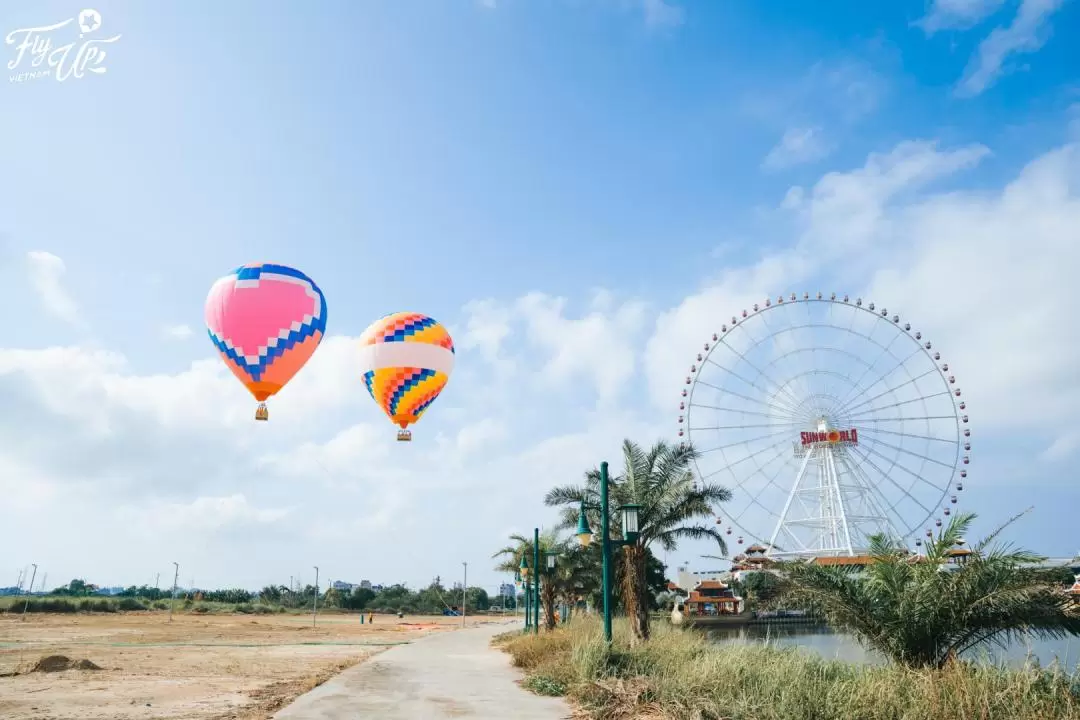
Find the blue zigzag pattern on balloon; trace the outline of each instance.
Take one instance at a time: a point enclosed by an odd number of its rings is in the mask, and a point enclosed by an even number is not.
[[[404,394],[424,380],[435,375],[435,371],[430,369],[422,369],[418,372],[412,373],[393,393],[390,404],[391,416],[396,415],[399,403]]]
[[[320,288],[302,272],[286,266],[271,264],[265,264],[255,267],[242,266],[234,271],[238,280],[251,280],[258,279],[264,274],[276,274],[296,278],[305,282],[319,296],[320,312],[310,323],[302,325],[299,331],[291,331],[285,339],[280,339],[275,346],[267,348],[267,353],[253,366],[234,349],[230,348],[208,328],[208,334],[216,348],[239,368],[251,377],[254,382],[259,382],[262,375],[273,361],[295,345],[320,332],[325,335],[327,316],[327,306],[325,298]]]

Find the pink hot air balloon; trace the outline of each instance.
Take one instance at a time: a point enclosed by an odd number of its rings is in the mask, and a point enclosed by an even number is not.
[[[220,279],[212,287],[205,304],[205,320],[210,337],[230,369],[259,402],[255,420],[268,420],[266,401],[288,383],[314,353],[325,333],[327,308],[323,293],[314,282],[300,271],[283,265],[256,263],[243,266]]]

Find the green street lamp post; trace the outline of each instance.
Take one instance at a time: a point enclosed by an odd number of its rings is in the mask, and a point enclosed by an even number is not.
[[[600,506],[587,505],[582,499],[580,507],[577,537],[582,547],[587,547],[594,538],[586,517],[586,510],[599,510],[601,519],[602,580],[604,637],[607,644],[612,643],[612,608],[611,557],[613,548],[635,544],[639,536],[639,518],[640,506],[633,504],[627,504],[620,507],[622,517],[623,539],[617,540],[610,537],[608,462],[604,461],[600,466]]]
[[[540,573],[539,550],[539,529],[534,527],[533,561],[534,575],[534,590],[535,594],[534,601],[534,609],[533,628],[534,634],[538,634],[540,617],[539,611],[540,599]]]
[[[527,551],[522,554],[519,570],[523,583],[524,604],[525,616],[525,632],[529,632],[531,621],[531,607],[530,603],[531,595],[531,590],[529,582],[530,569],[527,560]]]
[[[545,582],[550,583],[554,582],[554,574],[556,566],[556,561],[558,553],[549,551],[545,552]],[[548,618],[549,627],[554,625],[553,618]]]

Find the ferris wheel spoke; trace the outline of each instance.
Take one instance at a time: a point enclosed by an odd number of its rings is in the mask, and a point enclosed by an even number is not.
[[[928,508],[915,498],[892,478],[889,473],[884,471],[865,454],[855,449],[854,453],[860,456],[865,462],[876,470],[881,476],[895,487],[901,493],[906,497],[919,506],[929,514],[934,512]],[[879,453],[874,453],[886,460],[889,460]]]
[[[891,527],[883,529],[892,531],[892,533],[901,535],[893,521],[893,517],[900,520],[895,504],[890,502],[882,493],[878,483],[873,482],[868,473],[857,465],[848,461],[847,457],[842,457],[841,462],[852,476],[863,481],[862,487],[866,489],[867,496],[880,514],[888,523]],[[905,492],[904,497],[910,499],[910,492]]]
[[[951,394],[947,389],[946,391],[898,402],[883,406],[879,408],[872,408],[869,412],[873,413],[885,410],[893,409],[914,403],[920,402],[937,397]],[[855,421],[865,416],[859,415],[848,416],[849,420]]]
[[[879,440],[875,440],[874,443],[923,460],[949,469],[954,469],[955,465],[951,463],[946,463],[939,460],[913,451],[908,449]]]
[[[767,314],[762,314],[760,317],[762,322],[768,331],[767,337],[779,338],[780,334],[775,331],[769,323]],[[773,362],[778,363],[786,358],[791,353],[784,353]],[[791,333],[795,333],[802,329],[797,326],[794,326],[790,328]],[[812,318],[810,318],[808,313],[808,327],[812,322]],[[812,387],[804,386],[808,391],[812,390]],[[807,397],[807,393],[803,393],[803,397]]]
[[[860,385],[862,377],[855,383],[853,383],[845,400],[857,398],[868,391],[897,370],[904,366],[913,358],[917,357],[922,351],[921,346],[914,351],[902,359],[898,360],[898,362],[876,378],[872,383],[864,387]],[[888,354],[895,359],[895,355]],[[882,355],[887,351],[884,349]]]
[[[705,450],[699,450],[699,454],[705,454],[710,452],[714,452],[718,450],[724,450],[740,446],[745,445],[775,437],[781,434],[788,436],[790,431],[783,429],[775,432],[753,438],[732,443]]]
[[[790,465],[782,463],[775,473],[770,477],[759,491],[751,497],[748,505],[736,516],[732,516],[732,522],[754,537],[762,539],[761,535],[744,527],[741,522],[746,513],[751,510],[751,505],[760,508],[769,518],[775,518],[776,514],[759,501],[761,497],[771,486],[782,493],[786,492],[780,485],[776,484],[776,480],[784,469],[789,469]],[[764,477],[763,467],[751,474],[748,479],[760,474]],[[782,449],[773,459],[783,454]],[[772,460],[764,466],[768,467]]]
[[[750,387],[760,391],[763,390],[756,383],[743,377],[734,371],[717,363],[710,358],[706,361],[735,377]],[[711,387],[723,393],[729,394],[772,407],[769,403],[758,398],[749,398],[732,390],[722,388],[703,382],[701,384]],[[794,412],[795,406],[783,405],[783,407],[791,412]],[[769,393],[766,389],[764,392]]]
[[[720,412],[725,412],[733,414],[751,415],[768,418],[774,417],[772,414],[742,409],[726,408],[726,407],[695,403],[691,407],[714,410]]]
[[[900,422],[907,422],[923,420],[955,420],[955,415],[934,415],[932,416],[918,416],[898,417],[876,418],[858,418],[858,424],[867,423]]]
[[[789,441],[785,438],[777,442],[767,446],[755,452],[745,456],[731,463],[725,468],[723,468],[702,478],[704,480],[725,470],[729,470],[732,468],[758,456],[767,451],[778,447],[788,442]]]
[[[803,422],[785,422],[783,423],[770,423],[756,424],[703,426],[691,427],[687,428],[692,431],[715,430],[732,430],[755,429],[770,427],[785,427],[790,428],[804,426]]]
[[[874,427],[867,428],[859,428],[860,433],[868,433],[873,435],[882,434],[911,438],[923,439],[927,440],[955,445],[959,444],[958,440],[949,438],[943,438],[925,435],[892,431]],[[906,418],[906,420],[912,420],[912,418]],[[952,419],[950,415],[949,419]]]
[[[744,362],[760,376],[775,387],[780,386],[777,382],[767,375],[759,368],[747,358],[745,354],[741,353],[731,346],[727,346],[730,351],[734,353]],[[746,329],[744,324],[740,324],[735,326],[741,328],[746,335],[750,338],[753,343],[752,347],[759,345],[760,341],[754,341],[754,337]],[[799,402],[798,398],[793,396],[787,392],[789,398],[797,408]]]
[[[753,403],[767,407],[772,408],[777,406],[765,400],[748,396],[729,389],[724,389],[701,380],[700,384],[714,389],[721,393],[734,396],[747,401]],[[781,409],[788,410],[790,415],[796,408],[789,408],[781,405]],[[691,406],[696,404],[691,401]]]
[[[932,374],[938,374],[937,368],[935,367],[918,375],[895,387],[887,389],[887,390],[863,401],[856,405],[844,405],[841,409],[842,412],[849,412],[861,407],[889,394],[895,393],[896,391],[915,383],[919,380]],[[867,391],[876,385],[880,380],[864,389]]]
[[[894,458],[892,461],[892,466],[908,474],[914,481],[908,490],[910,496],[911,487],[914,487],[915,482],[920,482],[932,488],[937,491],[941,491],[939,487],[925,478],[921,474],[916,472]],[[866,447],[867,451],[887,461],[890,461],[887,456],[871,447]]]
[[[896,340],[898,336],[894,336],[887,345],[880,347],[880,350],[873,361],[869,364],[863,372],[851,385],[849,391],[849,395],[854,393],[856,396],[867,389],[860,389],[860,385],[864,377],[869,373],[873,372],[873,369],[881,359],[887,355],[894,357],[890,351],[891,346]],[[887,371],[886,374],[892,371]],[[868,387],[874,386],[872,384]]]

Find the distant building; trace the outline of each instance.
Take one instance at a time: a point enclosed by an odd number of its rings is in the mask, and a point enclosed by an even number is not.
[[[360,588],[369,590],[373,589],[370,580],[361,580],[360,584]]]
[[[380,584],[374,584],[376,585],[371,585],[370,588],[372,591],[377,593],[382,591],[385,588]]]
[[[515,588],[514,584],[508,583],[504,583],[500,585],[499,595],[503,597],[512,598],[515,596]]]
[[[351,583],[340,581],[334,581],[332,584],[332,588],[337,591],[342,592],[350,592],[354,589],[355,585]]]

